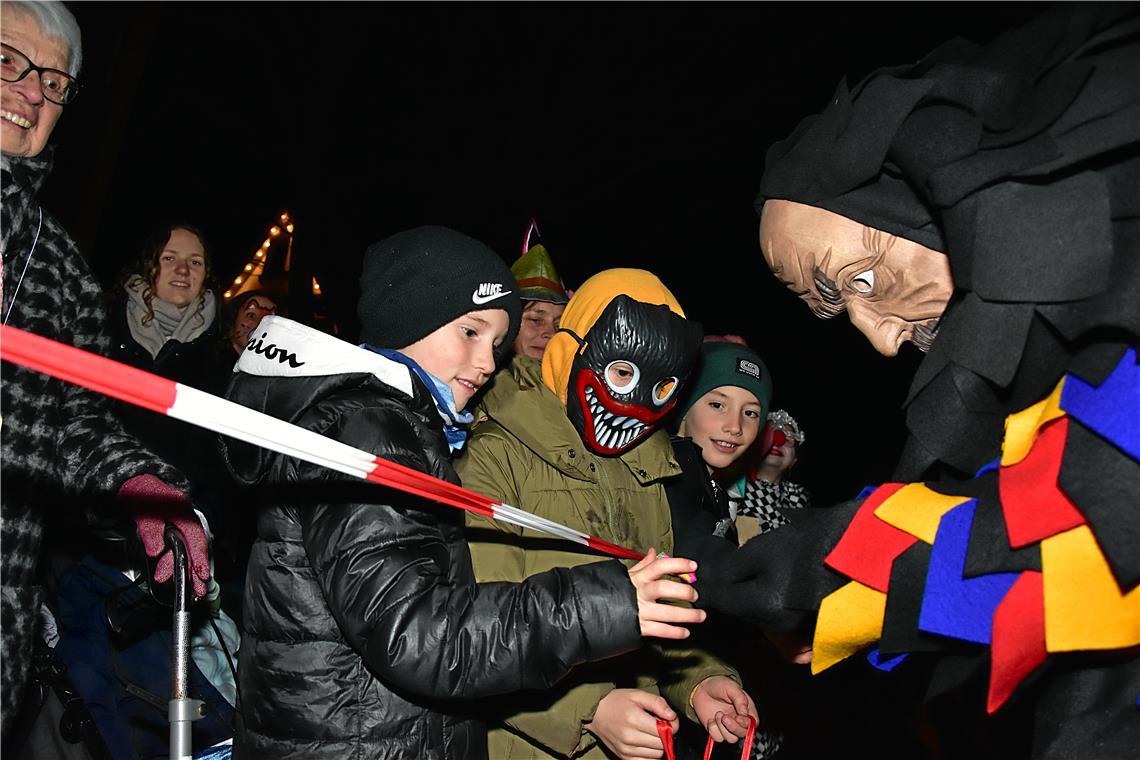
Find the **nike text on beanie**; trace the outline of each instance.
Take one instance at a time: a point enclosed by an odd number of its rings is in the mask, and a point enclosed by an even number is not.
[[[514,277],[504,261],[486,245],[459,232],[441,226],[425,226],[398,233],[372,245],[366,250],[361,281],[361,296],[357,309],[361,325],[360,341],[382,348],[400,349],[418,341],[442,326],[468,312],[498,308],[508,312],[510,327],[502,345],[510,347],[520,324],[521,308]]]

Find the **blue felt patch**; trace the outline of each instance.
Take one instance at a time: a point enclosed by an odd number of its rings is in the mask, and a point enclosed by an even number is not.
[[[919,621],[919,630],[949,637],[988,645],[991,639],[993,614],[999,604],[1018,577],[1019,573],[994,573],[968,578],[963,577],[971,527],[977,506],[977,500],[971,500],[947,512],[941,520],[932,549]]]
[[[1140,366],[1136,362],[1136,350],[1129,347],[1113,372],[1096,388],[1072,375],[1067,376],[1062,390],[1060,407],[1066,412],[1134,458],[1140,460],[1140,392]]]
[[[875,648],[868,653],[867,658],[871,665],[885,672],[889,672],[897,666],[908,656],[906,652],[891,658],[884,660],[879,648]]]
[[[975,473],[974,477],[976,478],[980,477],[987,472],[999,470],[1002,458],[998,457],[984,465]]]
[[[875,491],[880,486],[872,486],[868,485],[863,487],[863,488],[855,498],[855,500],[861,500],[865,498]]]

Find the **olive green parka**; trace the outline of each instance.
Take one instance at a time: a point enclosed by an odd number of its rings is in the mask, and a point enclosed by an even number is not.
[[[587,450],[560,401],[543,383],[539,361],[516,355],[509,368],[499,373],[476,411],[471,440],[456,467],[466,488],[632,549],[672,552],[674,543],[668,502],[662,481],[681,474],[665,431],[659,431],[625,454],[615,457],[600,457]],[[689,701],[692,691],[703,679],[720,674],[740,680],[732,668],[682,642],[662,642],[623,656],[576,669],[549,691],[512,696],[495,710],[500,725],[489,732],[489,756],[501,760],[524,758],[607,757],[585,728],[602,697],[615,688],[637,688],[664,696],[677,711],[697,720]],[[468,513],[468,535],[477,581],[516,581],[545,570],[600,561],[604,558],[584,547]]]

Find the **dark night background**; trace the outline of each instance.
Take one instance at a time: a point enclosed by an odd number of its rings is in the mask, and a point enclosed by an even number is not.
[[[879,356],[844,317],[822,323],[775,282],[762,261],[752,203],[768,145],[786,136],[801,118],[819,110],[843,75],[853,84],[875,67],[911,62],[954,35],[983,43],[1041,9],[1040,3],[726,4],[522,4],[264,3],[71,3],[84,31],[83,93],[67,110],[53,140],[59,147],[45,202],[75,235],[103,283],[110,287],[155,218],[173,213],[203,226],[215,252],[218,279],[228,283],[250,257],[279,213],[287,209],[295,220],[294,269],[321,280],[326,306],[351,340],[361,255],[367,243],[424,222],[449,225],[487,242],[509,261],[517,257],[527,220],[534,215],[566,284],[573,288],[600,268],[643,266],[658,274],[709,333],[737,332],[759,350],[776,379],[776,400],[800,420],[808,437],[796,472],[823,504],[853,495],[863,484],[885,480],[902,441],[901,400],[920,357],[910,346],[895,360]]]

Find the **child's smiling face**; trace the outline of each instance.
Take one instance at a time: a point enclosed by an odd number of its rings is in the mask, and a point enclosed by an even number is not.
[[[734,386],[720,386],[703,395],[686,413],[679,430],[681,435],[691,437],[696,445],[700,447],[705,463],[714,470],[725,469],[738,460],[749,448],[756,439],[762,427],[762,407],[753,392]]]
[[[457,410],[462,410],[496,369],[494,350],[502,343],[508,333],[509,319],[507,312],[501,309],[487,309],[465,313],[416,342],[399,350],[415,361],[425,370],[449,386],[453,393]]]

